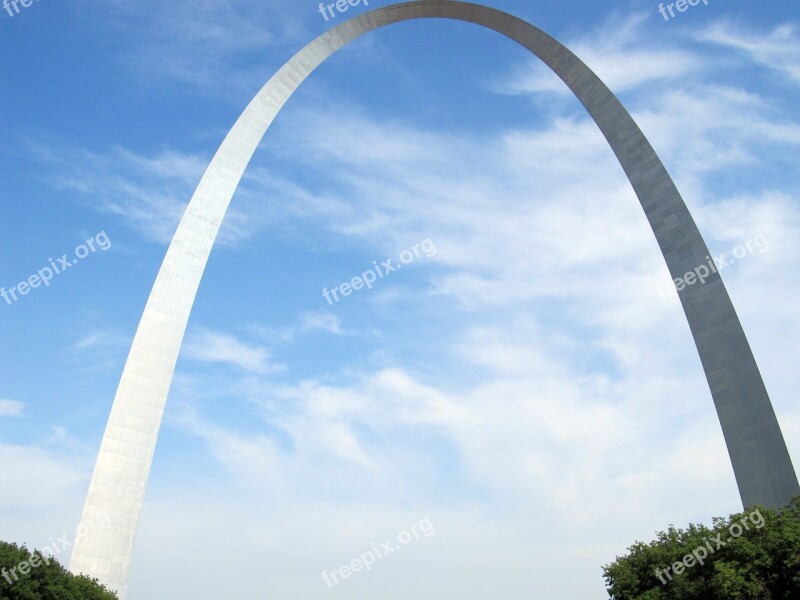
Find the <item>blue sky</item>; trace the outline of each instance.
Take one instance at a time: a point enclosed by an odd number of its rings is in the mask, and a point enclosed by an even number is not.
[[[131,574],[130,598],[531,598],[605,598],[600,566],[659,529],[737,511],[738,494],[703,372],[666,268],[637,200],[598,130],[564,86],[515,43],[472,25],[435,20],[400,24],[369,34],[330,58],[304,83],[269,130],[243,179],[210,260],[190,321],[159,440]],[[364,7],[324,22],[315,2],[95,0],[76,4],[41,0],[12,17],[0,11],[0,182],[0,286],[9,289],[104,231],[110,243],[13,303],[0,300],[0,538],[38,546],[75,528],[126,353],[172,232],[203,171],[232,123],[267,79],[306,42]],[[491,5],[526,19],[568,44],[619,95],[667,165],[715,256],[752,248],[722,271],[766,381],[795,464],[800,464],[800,407],[797,402],[800,323],[800,10],[784,1],[709,0],[666,22],[652,1],[496,0]],[[331,589],[320,576],[427,517],[436,531]],[[436,250],[331,306],[321,293],[426,240]]]

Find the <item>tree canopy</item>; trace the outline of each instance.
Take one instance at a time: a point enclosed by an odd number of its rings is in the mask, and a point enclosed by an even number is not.
[[[117,595],[87,576],[76,576],[70,573],[52,557],[36,551],[30,552],[26,547],[11,543],[0,542],[0,599],[5,600],[117,600]]]
[[[685,529],[678,529],[671,525],[666,532],[659,532],[656,539],[649,543],[637,542],[628,549],[628,554],[603,567],[609,595],[613,600],[795,600],[800,598],[800,497],[796,497],[789,506],[779,511],[758,507],[723,518],[715,518],[711,527],[700,524],[691,524]]]

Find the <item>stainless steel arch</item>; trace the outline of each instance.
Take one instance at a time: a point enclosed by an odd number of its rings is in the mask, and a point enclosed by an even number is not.
[[[708,262],[709,252],[681,196],[650,144],[623,106],[600,79],[568,49],[548,35],[519,18],[482,5],[448,0],[428,0],[391,5],[364,13],[328,31],[303,48],[270,79],[236,121],[205,172],[185,212],[167,252],[144,311],[125,366],[102,443],[82,517],[85,532],[76,539],[70,570],[90,574],[118,591],[124,599],[134,539],[161,420],[188,318],[213,244],[223,218],[245,168],[274,117],[303,80],[330,55],[364,33],[392,23],[421,18],[447,18],[479,24],[513,39],[541,59],[566,83],[597,123],[628,177],[645,212],[672,276],[676,278]],[[706,284],[686,287],[679,294],[706,375],[725,438],[743,504],[780,507],[800,491],[800,487],[767,392],[736,313],[719,274],[713,274]]]

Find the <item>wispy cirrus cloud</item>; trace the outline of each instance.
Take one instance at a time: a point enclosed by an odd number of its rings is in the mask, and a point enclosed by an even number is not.
[[[704,29],[695,35],[695,39],[740,51],[749,56],[752,61],[784,74],[794,83],[800,83],[800,29],[797,24],[786,23],[776,27],[771,31],[767,32],[748,29],[725,22],[718,22]]]
[[[233,365],[245,372],[264,374],[285,370],[285,365],[272,363],[270,351],[264,347],[246,343],[232,335],[202,328],[189,335],[183,349],[186,356],[192,360],[207,363],[217,363]]]
[[[9,417],[20,417],[24,415],[25,407],[24,403],[16,400],[6,399],[0,399],[0,418]]]
[[[634,13],[627,17],[613,16],[603,26],[573,39],[561,40],[616,93],[628,92],[649,84],[658,83],[662,85],[701,72],[705,67],[695,51],[676,45],[672,47],[647,43],[642,40],[641,31],[649,15],[645,13]],[[529,58],[523,66],[515,68],[511,75],[495,82],[492,87],[497,92],[510,94],[528,94],[548,92],[567,96],[571,93],[564,83],[538,59]],[[614,22],[614,27],[609,27],[610,22]]]
[[[302,331],[310,331],[319,330],[341,336],[344,332],[339,318],[333,314],[327,311],[307,311],[300,314],[298,327]]]
[[[267,51],[285,45],[306,40],[310,36],[299,17],[284,11],[280,19],[273,18],[280,0],[179,0],[166,4],[153,0],[134,3],[106,0],[109,11],[105,18],[116,20],[121,37],[128,42],[118,50],[117,59],[140,76],[146,85],[172,83],[211,94],[226,96],[233,90],[255,90],[263,84],[264,74],[246,66],[250,57],[257,53],[269,56]]]
[[[249,327],[255,334],[267,341],[274,341],[291,342],[296,340],[299,334],[310,333],[319,331],[338,336],[347,335],[351,333],[345,329],[339,317],[328,311],[322,310],[318,311],[303,311],[298,315],[296,323],[288,327],[278,328],[268,327],[261,324],[253,324]]]
[[[68,348],[70,352],[112,348],[120,348],[130,344],[131,339],[113,330],[95,330],[83,336]]]
[[[174,150],[161,150],[149,155],[140,154],[121,147],[114,147],[105,153],[79,148],[73,148],[54,140],[28,139],[23,146],[45,167],[44,175],[57,190],[73,192],[77,201],[97,211],[114,215],[149,241],[165,245],[172,239],[181,217],[210,159],[198,154],[190,154]],[[218,240],[222,245],[232,245],[251,236],[260,221],[255,214],[246,214],[234,207],[227,215]]]

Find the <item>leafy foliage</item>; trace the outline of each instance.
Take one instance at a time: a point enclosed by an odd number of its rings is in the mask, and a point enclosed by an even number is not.
[[[724,518],[715,518],[711,528],[698,524],[690,524],[686,530],[670,526],[666,532],[659,532],[656,539],[648,544],[637,542],[628,549],[628,554],[603,567],[609,596],[615,600],[800,600],[800,497],[796,497],[790,505],[779,512],[759,507]]]
[[[53,558],[36,551],[32,553],[24,546],[4,542],[0,542],[0,600],[117,600],[117,595],[87,576],[76,576],[70,573]]]

